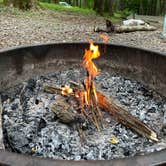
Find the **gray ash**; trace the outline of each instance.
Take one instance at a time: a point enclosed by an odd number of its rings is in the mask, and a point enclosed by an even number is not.
[[[163,115],[166,110],[166,99],[153,91],[134,81],[129,80],[119,76],[112,76],[108,73],[103,73],[95,78],[96,86],[109,96],[113,98],[129,110],[131,114],[135,116],[152,128],[158,133],[160,142],[156,143],[152,142],[138,135],[134,132],[115,121],[110,115],[103,111],[105,128],[99,132],[92,127],[88,127],[85,131],[85,141],[81,141],[78,131],[72,126],[60,122],[59,120],[51,110],[52,104],[58,99],[59,95],[44,93],[42,88],[46,85],[54,85],[58,86],[67,84],[70,80],[77,82],[81,81],[79,79],[84,77],[83,71],[76,69],[71,69],[59,72],[45,76],[36,77],[13,88],[12,92],[0,94],[3,102],[3,125],[5,145],[8,150],[20,153],[28,154],[32,155],[57,159],[78,160],[94,160],[98,159],[101,160],[133,156],[137,154],[143,154],[160,150],[166,148],[166,137],[162,131],[163,121]],[[110,141],[114,135],[119,141],[116,145]]]

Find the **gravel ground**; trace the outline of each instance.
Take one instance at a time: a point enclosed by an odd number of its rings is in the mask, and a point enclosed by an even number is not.
[[[16,46],[34,44],[42,43],[59,42],[85,41],[89,38],[95,41],[101,41],[99,33],[93,33],[94,26],[104,26],[105,22],[104,18],[96,16],[87,16],[73,13],[61,12],[55,12],[48,10],[44,10],[36,12],[24,12],[26,13],[15,12],[7,8],[2,10],[0,7],[0,49],[5,48]],[[109,43],[122,44],[135,46],[145,48],[149,48],[149,49],[166,53],[166,43],[161,37],[162,30],[160,27],[157,31],[153,32],[137,32],[118,34],[109,34]]]

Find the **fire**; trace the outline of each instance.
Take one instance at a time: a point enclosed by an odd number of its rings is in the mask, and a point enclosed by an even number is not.
[[[100,53],[98,45],[95,45],[91,40],[90,42],[90,47],[87,51],[86,49],[85,52],[83,59],[83,65],[87,72],[87,76],[84,81],[83,84],[83,90],[81,90],[73,89],[66,85],[59,90],[61,90],[61,94],[65,96],[72,95],[72,94],[77,98],[79,99],[82,112],[83,115],[92,121],[97,128],[99,130],[100,130],[99,123],[103,126],[102,123],[102,115],[98,107],[98,100],[96,87],[94,82],[94,78],[101,73],[93,62],[93,60],[99,57],[100,57]]]
[[[83,84],[83,89],[81,90],[73,89],[66,85],[60,89],[62,95],[66,96],[70,95],[74,95],[75,97],[79,99],[81,112],[83,115],[91,121],[92,121],[95,126],[96,126],[99,131],[100,129],[100,124],[103,128],[102,119],[102,114],[98,106],[98,97],[96,87],[94,82],[94,78],[98,75],[100,74],[100,73],[97,67],[94,63],[93,60],[98,58],[100,55],[99,46],[94,44],[93,41],[90,41],[90,48],[85,50],[85,53],[83,59],[83,66],[86,70],[87,72],[87,76],[84,80]],[[80,84],[76,85],[79,86],[79,85]]]
[[[98,106],[98,100],[96,87],[94,82],[94,78],[98,75],[100,74],[97,67],[96,66],[92,61],[100,56],[100,53],[98,45],[94,45],[94,44],[91,40],[90,44],[90,48],[89,50],[85,50],[85,52],[83,60],[83,65],[84,67],[87,71],[87,76],[84,81],[84,90],[82,96],[82,106],[83,114],[87,117],[89,118],[88,114],[90,114],[92,115],[90,119],[91,119],[99,131],[100,129],[100,123],[103,128],[102,118],[102,114],[99,109]],[[86,105],[88,107],[85,107]],[[85,111],[84,109],[85,108]]]
[[[101,55],[100,54],[98,46],[96,46],[92,43],[94,42],[90,42],[90,48],[89,50],[85,50],[84,58],[83,63],[83,65],[88,72],[89,73],[89,77],[92,77],[93,78],[99,74],[97,67],[95,65],[92,60],[97,58]]]
[[[107,43],[109,39],[109,37],[105,34],[101,34],[100,37],[105,43]]]
[[[90,48],[89,50],[85,50],[84,58],[83,63],[84,68],[87,70],[87,78],[86,78],[84,83],[85,85],[85,90],[84,94],[85,98],[85,103],[88,105],[92,105],[93,103],[92,98],[93,94],[96,102],[97,102],[96,88],[94,82],[93,82],[95,75],[96,77],[99,73],[99,72],[96,66],[93,62],[92,60],[98,58],[100,56],[100,52],[98,46],[96,45],[91,41],[90,44]]]
[[[71,86],[65,85],[66,86],[62,87],[61,92],[62,95],[66,96],[73,93],[73,89],[71,88],[69,87]]]

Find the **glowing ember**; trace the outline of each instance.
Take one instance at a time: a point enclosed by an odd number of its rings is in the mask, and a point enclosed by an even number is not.
[[[65,85],[66,86],[62,87],[61,92],[62,95],[66,96],[73,93],[73,89],[71,88],[69,87],[71,86]]]
[[[109,37],[107,35],[103,34],[101,34],[100,37],[103,41],[107,43],[109,39]]]

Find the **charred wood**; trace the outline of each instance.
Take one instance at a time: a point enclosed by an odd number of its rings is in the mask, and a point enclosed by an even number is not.
[[[125,109],[118,105],[114,100],[109,98],[104,94],[101,92],[97,91],[97,95],[98,99],[97,103],[98,107],[102,108],[105,111],[112,115],[114,119],[120,123],[136,132],[142,136],[143,136],[149,139],[154,141],[158,141],[157,135],[155,131],[152,130],[152,129],[142,122],[137,118],[131,115],[128,110]],[[57,88],[55,87],[46,86],[48,87],[43,89],[48,89],[50,90],[45,92],[53,93],[57,91]],[[74,93],[81,93],[82,90],[78,89],[76,89],[75,88]]]

